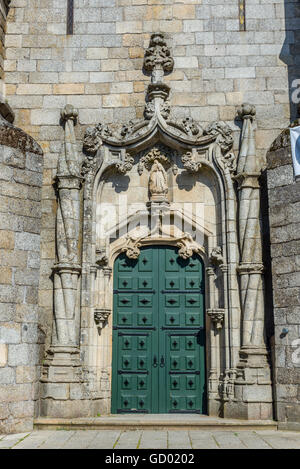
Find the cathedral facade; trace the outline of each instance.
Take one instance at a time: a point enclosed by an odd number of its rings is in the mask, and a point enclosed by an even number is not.
[[[207,0],[0,0],[2,34],[0,152],[1,203],[0,238],[0,431],[13,432],[31,429],[35,419],[94,417],[98,415],[123,414],[196,414],[255,421],[278,421],[282,428],[300,428],[300,298],[299,185],[293,169],[289,128],[298,126],[298,111],[300,12],[298,2],[285,0],[267,2]]]

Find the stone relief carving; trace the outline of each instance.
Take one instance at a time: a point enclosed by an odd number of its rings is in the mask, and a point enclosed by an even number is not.
[[[27,134],[22,130],[16,127],[9,122],[0,115],[0,144],[8,147],[18,149],[24,154],[27,152],[43,155],[43,152],[41,148],[33,138]]]
[[[184,233],[184,235],[178,240],[176,244],[180,248],[178,252],[179,256],[184,259],[187,259],[191,257],[195,254],[200,253],[201,251],[199,247],[194,241],[192,237],[189,233]]]
[[[135,239],[129,235],[126,238],[126,246],[122,248],[122,252],[126,253],[127,257],[131,259],[138,259],[138,258],[140,254],[140,248],[142,245],[139,239]]]
[[[216,246],[218,247],[213,248],[210,255],[209,259],[211,264],[215,266],[216,266],[220,265],[224,263],[224,260],[222,252],[222,248],[220,246]]]
[[[181,160],[183,164],[183,167],[189,172],[193,173],[197,173],[200,169],[202,166],[202,164],[203,163],[194,161],[194,156],[192,151],[187,151],[181,156]]]
[[[108,257],[105,250],[98,250],[97,248],[96,253],[96,264],[97,266],[102,268],[108,266]]]
[[[181,237],[173,239],[172,241],[179,249],[178,253],[181,258],[187,259],[193,256],[194,254],[201,253],[201,249],[195,242],[192,237],[189,233],[184,233]],[[140,253],[140,249],[145,241],[151,237],[149,236],[154,234],[150,232],[138,238],[128,235],[126,238],[126,245],[122,248],[122,252],[126,253],[127,257],[131,259],[138,259]]]
[[[84,139],[84,148],[87,153],[96,153],[101,146],[102,142],[116,146],[123,146],[135,145],[138,139],[146,138],[152,133],[162,131],[167,135],[176,140],[185,144],[199,145],[217,142],[221,149],[224,155],[228,152],[232,145],[233,141],[231,134],[231,130],[225,123],[213,123],[204,130],[195,120],[190,117],[180,119],[176,119],[171,116],[171,109],[169,100],[170,88],[163,80],[165,73],[170,73],[173,69],[173,62],[163,34],[157,33],[151,36],[150,44],[145,54],[144,68],[151,73],[151,82],[148,87],[147,92],[147,101],[145,107],[143,120],[133,120],[123,124],[116,124],[104,125],[100,123],[93,129],[87,129]],[[191,169],[196,170],[196,166],[191,166]],[[186,160],[187,165],[190,160]]]
[[[221,149],[223,154],[226,154],[231,148],[233,144],[232,130],[231,129],[228,125],[223,122],[215,122],[211,124],[205,129],[205,135],[209,135],[214,136],[216,137],[216,141],[219,145]]]
[[[111,310],[109,309],[95,309],[94,314],[94,319],[100,336],[101,332],[108,320],[110,315],[111,315]]]
[[[214,310],[208,310],[207,313],[211,320],[215,328],[215,329],[219,330],[223,328],[225,312],[223,309],[218,309]]]
[[[153,164],[150,172],[149,181],[149,186],[150,200],[156,202],[162,202],[166,200],[166,196],[168,192],[167,176],[165,171],[161,163],[156,159]]]
[[[174,65],[174,61],[171,56],[169,48],[168,48],[163,34],[159,33],[154,33],[151,37],[149,46],[145,54],[144,62],[144,66],[145,70],[152,72],[153,81],[159,81],[162,77],[164,73],[168,73],[172,72]]]
[[[173,174],[177,174],[178,168],[174,162],[174,158],[177,154],[176,150],[173,150],[161,144],[157,144],[149,151],[143,152],[143,156],[139,159],[138,168],[138,172],[141,176],[145,167],[148,171],[151,170],[153,164],[155,160],[159,161],[166,169],[172,167]]]
[[[125,155],[124,159],[115,163],[115,166],[117,170],[119,173],[124,175],[125,174],[132,169],[133,163],[134,163],[134,159],[130,154],[126,152]]]
[[[83,148],[87,153],[91,154],[95,154],[102,144],[102,140],[101,135],[103,128],[102,124],[100,123],[94,128],[88,128],[85,133],[83,141]]]

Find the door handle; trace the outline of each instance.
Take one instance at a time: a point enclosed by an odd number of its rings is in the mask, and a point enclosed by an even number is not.
[[[158,366],[157,359],[156,355],[154,355],[153,362],[153,367],[156,368]]]
[[[160,367],[163,368],[165,365],[165,360],[163,354],[161,357],[160,363]]]

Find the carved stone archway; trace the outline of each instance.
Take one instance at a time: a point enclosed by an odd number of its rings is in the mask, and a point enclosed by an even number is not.
[[[98,125],[87,130],[83,141],[84,156],[80,174],[78,171],[74,130],[75,114],[69,109],[65,110],[65,145],[57,176],[60,204],[57,221],[58,263],[55,270],[59,280],[55,292],[58,304],[64,297],[64,308],[55,310],[56,319],[71,329],[76,340],[72,343],[60,343],[55,330],[43,377],[46,391],[45,400],[55,399],[50,387],[57,383],[62,375],[65,383],[75,389],[69,407],[78,400],[85,401],[82,414],[93,413],[96,406],[102,413],[109,412],[110,392],[109,367],[104,368],[102,357],[109,352],[111,337],[108,332],[111,325],[111,276],[113,255],[123,249],[131,256],[138,255],[140,245],[151,240],[152,226],[140,238],[127,229],[125,238],[121,233],[132,222],[136,221],[131,213],[118,223],[108,222],[109,229],[105,229],[101,208],[105,202],[114,199],[118,188],[132,198],[131,209],[144,218],[156,212],[156,220],[164,216],[176,220],[176,204],[184,187],[188,187],[186,201],[193,197],[195,188],[210,198],[202,220],[207,224],[213,212],[215,231],[206,230],[205,241],[197,243],[195,238],[200,219],[197,215],[189,220],[190,231],[172,232],[165,236],[160,226],[159,241],[177,243],[186,257],[197,251],[205,254],[208,290],[207,315],[209,330],[209,391],[209,414],[251,418],[270,418],[272,413],[270,373],[264,340],[263,305],[263,282],[261,254],[259,191],[258,179],[261,169],[255,153],[254,122],[255,108],[247,104],[241,108],[239,115],[243,121],[242,144],[238,161],[232,149],[233,141],[230,127],[222,122],[215,122],[204,128],[189,117],[182,119],[174,119],[169,101],[170,88],[164,81],[164,74],[173,71],[173,59],[162,34],[153,34],[145,56],[144,66],[151,74],[143,120],[130,122],[126,124]],[[82,236],[77,228],[70,234],[61,230],[61,216],[67,222],[73,219],[75,228],[81,223]],[[254,289],[257,307],[255,313],[248,299]],[[56,414],[58,407],[48,405],[46,413]],[[82,213],[78,204],[82,182],[83,186]],[[140,197],[141,207],[137,210],[134,204]],[[265,398],[259,397],[263,385]],[[105,233],[99,237],[98,229]],[[80,296],[80,313],[77,308]]]

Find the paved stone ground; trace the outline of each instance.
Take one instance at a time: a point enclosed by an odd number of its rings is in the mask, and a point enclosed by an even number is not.
[[[0,435],[0,449],[248,449],[300,449],[300,432],[266,431],[204,431],[200,430],[182,431],[165,431],[145,430],[131,431],[109,430],[85,430],[69,431],[63,430],[51,431],[42,430],[29,433],[23,433],[11,435]]]

